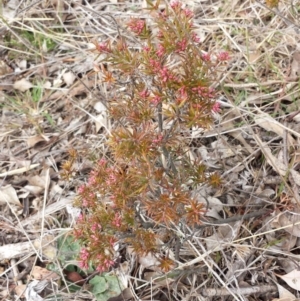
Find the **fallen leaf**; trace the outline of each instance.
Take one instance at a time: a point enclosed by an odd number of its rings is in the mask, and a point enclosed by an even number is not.
[[[42,141],[44,141],[46,140],[42,137],[44,136],[38,135],[30,137],[29,137],[26,142],[29,148],[33,147],[37,144]]]
[[[8,185],[0,188],[0,204],[7,204],[7,203],[16,205],[21,207],[22,205],[19,200],[19,199],[15,190],[11,185]]]
[[[235,239],[240,228],[241,223],[239,222],[238,222],[233,225],[228,224],[219,226],[216,233],[213,234],[205,239],[207,247],[207,249],[216,251],[222,249],[222,245],[231,242]]]
[[[37,175],[30,177],[28,179],[30,185],[36,186],[40,187],[44,189],[48,189],[49,185],[49,180],[46,176],[42,176]],[[47,184],[47,188],[46,186]]]
[[[219,219],[221,218],[219,214],[223,209],[223,203],[218,199],[214,197],[208,196],[203,197],[201,194],[199,197],[198,195],[198,201],[203,204],[203,206],[207,207],[207,201],[209,205],[206,214],[206,216],[216,218],[214,219]]]
[[[52,235],[46,235],[41,239],[36,239],[33,243],[34,247],[38,249],[40,249],[40,251],[42,254],[42,255],[51,260],[53,260],[56,258],[57,254],[57,249],[55,245],[55,237]]]
[[[267,162],[274,170],[280,174],[280,175],[285,176],[288,168],[287,167],[286,165],[272,154],[271,150],[266,143],[263,143],[259,137],[257,136],[259,135],[253,135],[265,157]]]
[[[127,288],[123,290],[120,295],[116,296],[117,297],[112,297],[107,300],[111,301],[123,301],[132,300],[133,296],[133,295],[130,289],[128,288]]]
[[[268,114],[262,112],[259,114],[257,114],[254,120],[257,125],[261,127],[267,131],[271,131],[283,138],[285,134],[287,135],[287,139],[289,143],[290,146],[295,144],[295,140],[293,138],[290,133],[288,133],[281,123],[280,123],[274,119]]]
[[[13,70],[2,60],[0,60],[0,75],[1,77],[6,75],[7,74],[11,73]]]
[[[34,266],[32,270],[31,275],[32,275],[34,279],[39,280],[56,280],[60,279],[60,276],[56,273],[52,271],[50,271],[45,268],[40,267],[38,266]]]
[[[126,261],[122,263],[121,262],[119,267],[115,272],[117,277],[118,275],[119,280],[124,287],[128,288],[130,281],[130,263],[129,265],[128,261]]]
[[[289,251],[295,246],[297,239],[297,237],[290,234],[282,230],[280,231],[274,231],[267,234],[266,233],[266,238],[268,242],[272,245],[268,248],[271,250]],[[273,222],[272,225],[274,225]],[[277,227],[280,228],[280,226]]]
[[[99,113],[107,112],[107,109],[102,102],[96,102],[94,105],[94,109]]]
[[[282,276],[277,274],[276,275],[286,282],[290,287],[296,290],[300,290],[300,271],[296,269],[287,274]]]
[[[290,172],[293,178],[293,179],[298,186],[300,186],[300,176],[299,172],[298,172],[293,169],[291,169]]]
[[[278,288],[279,298],[274,299],[271,301],[296,301],[296,297],[291,293],[283,287],[280,285],[276,283],[276,284]]]
[[[219,158],[223,159],[231,157],[236,155],[236,148],[235,151],[234,151],[232,146],[225,141],[225,139],[220,139],[211,143],[212,149],[216,150],[213,152],[212,159],[219,159]]]
[[[13,88],[22,92],[24,92],[28,90],[34,86],[27,80],[28,79],[23,78],[22,79],[17,81],[13,84]]]
[[[27,65],[28,63],[26,59],[23,59],[18,62],[17,63],[18,67],[23,71],[27,69]]]
[[[295,51],[293,55],[293,58],[291,66],[291,70],[290,77],[295,78],[299,77],[300,73],[300,53],[299,51]]]
[[[101,114],[95,117],[96,132],[98,132],[102,127],[106,128],[107,126],[107,120],[106,116],[103,116],[103,114]]]
[[[72,218],[72,220],[76,220],[80,215],[81,213],[81,209],[77,207],[75,207],[71,204],[67,204],[66,207],[67,212]]]
[[[278,223],[280,227],[285,227],[284,230],[292,235],[297,236],[295,237],[300,237],[300,214],[295,212],[296,213],[292,213],[286,212],[284,213],[282,213],[278,218]]]
[[[73,74],[75,73],[69,72],[67,72],[63,74],[63,78],[67,86],[67,87],[71,86],[76,78],[77,77]]]
[[[42,187],[30,185],[26,185],[25,187],[24,185],[23,191],[26,190],[24,191],[29,192],[33,194],[34,195],[38,195],[43,194],[41,193],[45,190]]]
[[[14,290],[16,294],[19,298],[23,298],[25,297],[24,294],[27,287],[27,285],[23,284],[19,285],[17,285],[14,289]]]
[[[156,267],[160,265],[159,261],[153,254],[149,253],[147,255],[141,256],[139,258],[139,262],[143,267],[155,270],[158,268]]]
[[[49,280],[37,281],[39,280],[34,280],[28,284],[25,293],[25,297],[27,301],[41,301],[45,300],[38,294],[40,293],[45,289],[49,282],[47,281]]]
[[[255,63],[261,56],[262,55],[260,51],[256,50],[257,51],[253,51],[249,53],[248,59],[250,64]]]

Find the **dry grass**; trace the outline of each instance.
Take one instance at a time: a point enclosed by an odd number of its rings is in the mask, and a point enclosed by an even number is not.
[[[115,272],[129,287],[117,300],[272,300],[277,297],[288,297],[283,287],[296,298],[298,291],[278,277],[297,269],[299,259],[300,213],[299,133],[299,75],[300,71],[299,24],[300,1],[281,0],[278,9],[270,9],[262,2],[252,0],[186,1],[195,10],[195,25],[207,52],[230,51],[231,60],[218,75],[215,85],[219,90],[222,111],[216,118],[215,127],[204,133],[192,133],[191,153],[195,156],[200,156],[212,171],[220,171],[224,184],[219,191],[202,190],[197,192],[209,201],[210,216],[214,218],[195,232],[184,232],[178,227],[179,260],[177,269],[165,276],[151,268],[144,270],[135,257],[127,258],[128,269],[116,268]],[[72,290],[72,281],[62,266],[57,248],[57,240],[63,233],[72,231],[73,221],[71,212],[77,186],[84,181],[95,159],[105,152],[104,145],[106,130],[98,108],[106,90],[94,68],[100,58],[92,51],[94,42],[116,37],[128,18],[145,14],[143,1],[82,1],[78,0],[20,1],[11,0],[2,3],[0,22],[0,103],[1,107],[0,136],[0,206],[0,290],[3,300],[17,299],[14,289],[30,282],[35,266],[46,267],[50,263],[56,267],[61,285],[52,280],[47,282],[56,300],[93,300],[87,283],[77,291]],[[69,183],[59,178],[61,164],[68,158],[70,149],[77,149],[79,157],[76,176]]]

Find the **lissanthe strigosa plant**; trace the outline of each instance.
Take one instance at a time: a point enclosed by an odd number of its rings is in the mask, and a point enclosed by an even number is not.
[[[192,129],[209,127],[213,122],[212,113],[220,110],[219,105],[215,100],[215,92],[212,86],[216,69],[221,64],[228,59],[228,52],[209,54],[203,51],[201,42],[194,29],[192,12],[176,1],[162,7],[149,1],[149,19],[130,19],[126,26],[133,36],[126,38],[120,35],[115,42],[107,41],[96,44],[96,50],[105,57],[102,72],[102,79],[109,91],[109,97],[106,103],[112,124],[112,128],[108,135],[106,155],[96,163],[85,184],[78,188],[78,198],[76,202],[82,212],[77,221],[75,235],[83,245],[80,255],[80,264],[82,268],[88,268],[89,261],[93,263],[99,272],[106,271],[115,264],[115,246],[129,245],[138,256],[151,252],[160,260],[162,269],[167,271],[171,266],[171,260],[161,252],[161,244],[167,242],[159,239],[157,231],[162,226],[170,230],[169,241],[176,232],[171,229],[179,223],[192,227],[200,223],[205,211],[204,204],[192,196],[193,189],[204,184],[219,186],[221,181],[217,174],[207,174],[204,164],[199,160],[190,160],[187,140]],[[65,175],[71,170],[70,162],[65,164]]]

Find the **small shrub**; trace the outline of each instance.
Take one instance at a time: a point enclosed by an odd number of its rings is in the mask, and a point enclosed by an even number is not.
[[[172,266],[170,258],[161,252],[157,233],[157,229],[162,225],[170,230],[171,235],[175,235],[171,228],[179,223],[194,226],[201,223],[201,217],[205,212],[205,207],[191,194],[198,185],[208,184],[218,187],[222,182],[217,174],[207,174],[205,166],[200,160],[191,160],[188,154],[187,138],[192,128],[208,128],[212,123],[213,112],[220,111],[220,105],[214,101],[216,92],[211,87],[217,67],[228,59],[228,53],[208,54],[201,50],[203,46],[194,29],[192,12],[176,1],[162,10],[150,3],[151,23],[143,19],[129,19],[128,29],[135,34],[135,38],[127,39],[121,35],[116,42],[107,41],[97,44],[97,51],[105,56],[105,68],[103,67],[103,80],[109,87],[111,94],[107,104],[113,128],[108,138],[109,153],[96,163],[85,185],[78,188],[78,198],[76,203],[82,210],[75,229],[75,235],[83,245],[80,255],[80,266],[87,269],[91,260],[99,272],[106,271],[115,264],[115,247],[117,243],[130,245],[137,254],[153,253],[160,259],[162,269],[166,271]],[[72,170],[71,166],[74,158],[65,163],[64,176],[68,177]]]

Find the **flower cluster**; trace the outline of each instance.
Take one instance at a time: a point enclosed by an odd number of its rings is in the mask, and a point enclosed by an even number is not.
[[[128,26],[131,30],[132,31],[138,35],[140,35],[143,31],[145,27],[145,21],[137,19],[131,19],[129,23],[128,22]]]
[[[88,268],[90,260],[100,273],[113,267],[116,255],[117,244],[130,245],[137,254],[156,253],[162,263],[162,269],[167,270],[171,260],[165,257],[160,257],[160,246],[156,230],[162,225],[169,228],[171,234],[173,225],[180,222],[188,224],[192,227],[200,223],[205,210],[203,204],[192,195],[192,190],[202,184],[220,185],[220,177],[216,174],[207,172],[204,164],[197,160],[191,161],[186,151],[187,145],[183,133],[188,133],[191,127],[209,127],[213,121],[213,112],[220,112],[220,105],[215,100],[216,91],[211,88],[215,69],[230,57],[227,52],[221,52],[216,55],[217,61],[211,62],[209,53],[203,55],[200,40],[193,30],[194,26],[192,22],[193,13],[178,1],[173,2],[163,10],[157,10],[156,5],[148,1],[157,28],[147,27],[146,20],[132,19],[128,22],[128,28],[140,42],[140,51],[134,50],[124,36],[118,41],[99,44],[97,50],[107,56],[108,70],[102,71],[108,73],[112,67],[129,80],[125,83],[121,81],[110,81],[114,95],[107,102],[110,116],[114,123],[106,146],[109,150],[107,156],[96,163],[85,184],[79,187],[77,204],[82,210],[75,229],[75,235],[83,245],[80,255],[80,267]],[[174,240],[170,239],[169,246]]]

